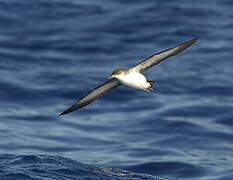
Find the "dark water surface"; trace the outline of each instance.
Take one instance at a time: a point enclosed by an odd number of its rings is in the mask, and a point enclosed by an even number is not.
[[[32,0],[0,0],[0,140],[0,179],[160,179],[208,179],[219,180],[232,179],[233,175],[233,29],[233,1],[227,0],[166,1],[160,0],[155,1],[123,0],[116,1],[104,0]],[[150,55],[193,38],[200,37],[200,41],[183,53],[173,57],[147,72],[148,79],[157,81],[156,91],[149,93],[121,86],[82,110],[70,114],[66,116],[58,117],[61,112],[88,91],[104,82],[114,68],[123,68],[132,66]]]

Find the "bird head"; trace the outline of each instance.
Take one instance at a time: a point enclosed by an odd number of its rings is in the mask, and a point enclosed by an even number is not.
[[[113,71],[110,77],[108,78],[111,79],[116,78],[123,74],[124,72],[124,70],[122,69],[117,69],[113,70]]]

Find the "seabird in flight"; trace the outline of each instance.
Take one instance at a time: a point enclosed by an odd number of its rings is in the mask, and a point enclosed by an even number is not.
[[[146,91],[150,91],[154,90],[152,88],[155,82],[156,81],[150,81],[146,79],[146,78],[143,74],[146,70],[161,62],[171,56],[173,56],[181,52],[193,44],[197,41],[197,37],[193,39],[177,46],[155,54],[144,60],[135,66],[131,68],[125,69],[117,69],[113,71],[108,81],[93,90],[83,97],[78,101],[66,110],[59,115],[62,115],[67,114],[74,111],[79,109],[89,104],[106,93],[112,89],[117,87],[122,84],[130,87]]]

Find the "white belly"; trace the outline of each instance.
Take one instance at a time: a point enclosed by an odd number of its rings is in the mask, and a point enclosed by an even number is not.
[[[118,77],[117,78],[121,83],[125,85],[133,88],[145,90],[149,87],[150,87],[150,85],[147,81],[145,76],[144,75],[140,73],[139,73],[134,72],[130,73],[126,75]]]

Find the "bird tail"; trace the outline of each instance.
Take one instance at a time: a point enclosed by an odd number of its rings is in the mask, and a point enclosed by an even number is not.
[[[156,81],[149,80],[148,82],[150,83],[151,88],[154,87],[154,86],[156,82]]]
[[[152,90],[153,92],[153,86],[154,86],[156,82],[154,81],[150,81],[152,80],[148,81],[150,85],[145,91],[151,92]]]

